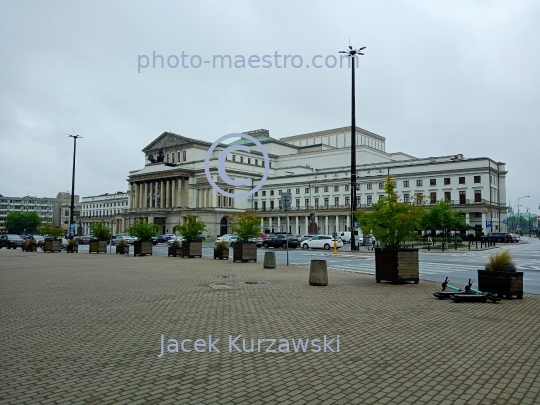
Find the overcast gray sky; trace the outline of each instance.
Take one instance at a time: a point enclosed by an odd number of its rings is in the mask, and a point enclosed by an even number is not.
[[[224,134],[265,128],[276,138],[350,125],[350,69],[324,67],[326,55],[336,55],[348,45],[367,47],[357,72],[357,126],[386,137],[387,152],[401,151],[420,157],[462,153],[466,158],[487,157],[507,163],[507,200],[516,205],[518,196],[531,195],[520,203],[536,212],[540,203],[539,159],[540,87],[540,1],[420,1],[274,1],[56,1],[0,0],[0,143],[1,149],[0,194],[12,196],[55,196],[58,191],[70,191],[73,141],[66,136],[73,130],[85,138],[78,141],[76,193],[82,196],[127,190],[127,172],[144,166],[142,149],[165,130],[212,142]],[[211,61],[215,54],[272,56],[272,68],[213,68],[211,63],[195,68],[198,58]],[[280,55],[300,55],[304,61],[302,68],[275,68],[275,51]],[[184,61],[188,68],[167,67],[167,56],[189,55]],[[152,52],[165,56],[165,67],[152,67]],[[138,70],[139,54],[150,56],[150,67]],[[317,54],[322,68],[306,67]]]

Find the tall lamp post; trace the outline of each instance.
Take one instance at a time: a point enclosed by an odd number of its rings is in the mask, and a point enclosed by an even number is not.
[[[75,178],[75,169],[76,147],[76,143],[77,139],[82,138],[82,136],[69,134],[68,137],[72,137],[74,140],[73,161],[72,176],[72,189],[71,193],[70,216],[70,239],[73,238],[73,234],[75,230],[74,215],[74,200]]]
[[[355,49],[349,45],[349,49],[345,51],[339,51],[339,53],[343,53],[347,55],[351,64],[352,83],[351,84],[351,218],[354,226],[354,213],[356,210],[356,134],[355,111],[355,67],[356,55],[364,55],[361,51],[365,49],[366,47]],[[351,237],[351,250],[357,250],[356,241],[356,237],[354,234],[354,227]]]
[[[528,198],[531,196],[523,196],[519,198],[518,198],[517,202],[518,206],[518,222],[520,227],[520,231],[519,233],[521,236],[521,222],[520,211],[520,207],[519,200],[522,198]]]

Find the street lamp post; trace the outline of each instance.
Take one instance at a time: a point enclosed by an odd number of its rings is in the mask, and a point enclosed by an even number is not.
[[[75,178],[75,169],[76,147],[76,143],[77,139],[82,138],[82,136],[69,134],[68,137],[72,137],[74,140],[73,161],[72,176],[72,189],[71,193],[70,216],[70,239],[73,238],[74,228],[75,228],[74,219],[74,200]]]
[[[518,222],[520,227],[520,231],[519,234],[521,234],[521,222],[520,211],[520,207],[519,200],[522,198],[528,198],[531,196],[523,196],[519,198],[518,198],[517,202],[518,206]]]
[[[361,51],[367,47],[363,47],[356,50],[349,45],[349,50],[343,51],[339,51],[339,53],[343,53],[347,55],[351,64],[351,73],[352,77],[351,90],[351,201],[351,217],[354,226],[354,213],[356,210],[356,134],[355,111],[355,67],[356,55],[364,55]],[[351,237],[351,250],[357,250],[356,242],[356,238],[354,234],[354,227]]]

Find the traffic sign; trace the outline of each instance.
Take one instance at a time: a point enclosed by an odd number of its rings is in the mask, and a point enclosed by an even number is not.
[[[508,222],[507,218],[506,220],[505,218],[503,221],[503,225],[504,223],[506,225]]]
[[[486,226],[487,228],[491,228],[492,226],[492,221],[488,221],[490,220],[486,221]]]
[[[287,212],[291,210],[292,197],[291,193],[282,193],[281,196],[281,200],[282,210]]]
[[[354,221],[354,226],[353,224],[354,228],[356,228],[358,227],[358,222],[356,221]]]
[[[519,229],[521,228],[521,225],[517,224],[519,225],[516,225],[516,228]]]

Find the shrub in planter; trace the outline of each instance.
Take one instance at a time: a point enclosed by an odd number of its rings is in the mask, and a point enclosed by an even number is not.
[[[229,257],[229,246],[227,241],[220,241],[215,245],[214,250],[214,259],[228,259]]]
[[[116,248],[115,253],[118,254],[129,254],[129,246],[124,239],[120,239],[120,241],[116,244]]]
[[[27,252],[33,252],[37,251],[37,245],[38,245],[36,240],[32,238],[27,238],[29,239],[26,239],[23,246],[23,250]]]
[[[61,240],[65,233],[64,229],[54,227],[50,223],[46,223],[38,229],[45,238],[43,242],[42,249],[45,252],[61,252]]]
[[[111,232],[104,220],[96,223],[91,226],[91,234],[93,239],[89,243],[89,253],[107,253],[107,239]]]
[[[131,235],[139,239],[133,243],[134,251],[134,256],[138,255],[142,256],[147,254],[152,255],[152,249],[153,245],[152,238],[153,237],[157,236],[158,225],[153,223],[148,223],[140,220],[135,222],[127,231]]]
[[[360,210],[355,213],[355,217],[365,233],[369,230],[384,247],[375,249],[376,271],[376,281],[380,283],[381,280],[394,282],[413,281],[418,284],[419,278],[418,249],[410,249],[400,248],[403,242],[415,238],[415,229],[419,229],[419,224],[424,209],[418,204],[398,201],[398,196],[395,190],[395,182],[391,176],[387,176],[384,187],[386,195],[373,205],[371,211]]]
[[[245,212],[233,214],[230,218],[231,227],[233,232],[237,234],[237,240],[233,246],[233,262],[240,261],[244,262],[250,260],[257,261],[257,247],[255,242],[249,242],[249,240],[258,236],[260,231],[260,227],[261,217],[256,214],[253,211],[249,210]]]
[[[184,239],[182,243],[182,257],[193,257],[197,256],[202,257],[202,239],[201,234],[205,229],[206,226],[204,222],[198,221],[194,215],[188,214],[187,219],[185,223],[174,227],[174,232],[179,231]]]
[[[174,240],[168,248],[168,257],[172,256],[174,257],[183,255],[181,249],[182,245],[178,240]]]
[[[523,272],[517,272],[510,253],[507,249],[491,256],[484,270],[478,270],[478,287],[480,291],[493,293],[510,298],[515,294],[520,300],[523,296]]]
[[[68,242],[66,249],[67,254],[68,253],[72,253],[74,252],[78,253],[78,244],[77,240],[73,239],[69,239]]]

